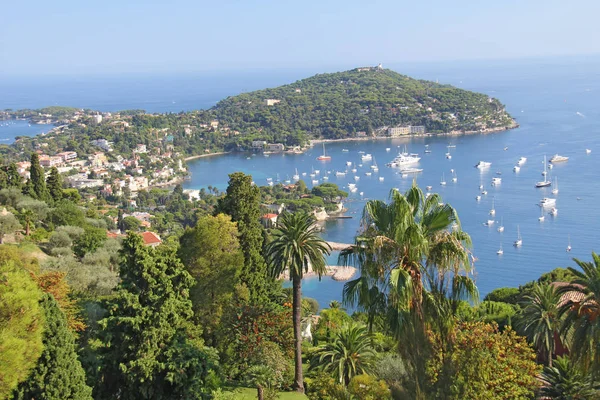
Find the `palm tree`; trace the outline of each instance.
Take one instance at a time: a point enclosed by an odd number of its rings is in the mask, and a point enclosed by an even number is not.
[[[583,400],[597,398],[600,385],[593,380],[590,375],[585,374],[566,357],[558,357],[554,365],[545,367],[541,377],[543,384],[540,390],[540,398],[559,400]]]
[[[35,217],[35,213],[32,210],[24,208],[21,210],[21,214],[25,222],[25,236],[29,236],[30,232],[30,228],[33,221]]]
[[[278,230],[274,234],[273,240],[266,247],[266,259],[269,264],[271,276],[277,278],[287,271],[292,282],[293,292],[293,321],[295,341],[295,381],[294,385],[297,391],[304,393],[304,387],[302,370],[301,335],[301,284],[304,273],[312,269],[320,278],[326,271],[326,264],[325,255],[330,254],[331,248],[318,234],[314,216],[303,212],[294,214],[285,212],[279,216],[277,223]]]
[[[557,336],[559,332],[561,320],[559,314],[559,306],[561,295],[553,284],[545,285],[535,284],[531,291],[522,298],[521,305],[522,309],[516,322],[517,327],[523,335],[527,337],[528,339],[547,362],[549,367],[552,367],[554,352],[555,354]]]
[[[265,365],[256,365],[249,368],[245,373],[246,377],[246,381],[257,388],[257,400],[264,400],[265,396],[265,390],[272,390],[272,386],[274,385],[275,381],[274,377],[275,373],[271,368]]]
[[[570,300],[566,301],[560,308],[560,315],[565,316],[561,331],[562,336],[569,345],[573,359],[580,362],[587,372],[588,368],[596,379],[600,373],[600,256],[592,251],[593,262],[584,262],[574,258],[575,263],[580,267],[582,271],[570,267],[568,268],[576,277],[571,283],[560,288],[559,293],[569,293]]]
[[[414,184],[404,195],[396,189],[391,190],[389,203],[375,200],[366,203],[363,213],[361,230],[355,239],[355,244],[340,254],[340,263],[345,265],[354,264],[360,268],[360,277],[346,284],[343,293],[345,302],[367,312],[369,329],[377,315],[386,316],[397,338],[411,338],[410,345],[402,345],[400,349],[412,379],[415,398],[424,398],[423,388],[429,347],[429,331],[435,330],[444,341],[449,334],[461,300],[478,300],[478,291],[470,275],[472,271],[469,248],[472,244],[469,235],[461,230],[460,223],[456,212],[450,205],[442,203],[440,195],[434,194],[428,197]]]
[[[331,374],[338,382],[347,386],[352,378],[357,375],[371,373],[374,367],[377,358],[377,354],[371,346],[372,340],[371,334],[368,331],[367,327],[355,325],[346,325],[337,333],[333,342],[328,343],[316,351],[311,363],[311,369],[324,371]]]

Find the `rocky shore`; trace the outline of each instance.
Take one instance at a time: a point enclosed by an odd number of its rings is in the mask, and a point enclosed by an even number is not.
[[[346,281],[351,279],[356,273],[357,269],[355,267],[347,266],[349,267],[341,266],[326,266],[326,273],[322,276],[330,276],[333,280],[340,281]],[[319,276],[310,268],[309,271],[304,273],[304,278],[314,277]],[[289,273],[286,271],[278,277],[281,279],[289,280]]]

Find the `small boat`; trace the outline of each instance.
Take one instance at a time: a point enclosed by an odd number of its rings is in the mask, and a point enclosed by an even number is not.
[[[263,156],[268,158],[270,155],[266,153],[263,153]]]
[[[343,150],[342,148],[342,152],[349,152],[349,150],[344,148]]]
[[[453,175],[452,180],[452,182],[456,183],[457,181],[457,176],[455,172],[454,171],[453,169],[452,171]]]
[[[592,150],[590,149],[586,149],[586,154],[591,154]]]
[[[493,198],[493,202],[492,207],[489,212],[489,214],[493,216],[493,214],[494,216],[496,212],[495,209],[495,198]]]
[[[295,176],[294,174],[292,178],[295,182],[296,181],[300,180],[300,177],[298,173],[297,169],[295,169]]]
[[[486,224],[487,226],[491,226],[494,225],[495,222],[492,218],[491,220],[487,220]]]
[[[302,176],[306,176],[308,174],[306,172],[302,172]]]
[[[335,175],[338,176],[345,176],[346,174],[346,172],[340,171],[336,171]]]
[[[563,156],[556,154],[548,161],[551,163],[555,163],[564,162],[568,161],[569,157]]]
[[[269,178],[271,177],[267,178],[266,177],[267,182],[270,182],[274,179],[273,178]]]
[[[365,193],[361,191],[359,194],[361,196],[365,195],[363,194]]]
[[[431,153],[431,149],[430,151],[429,145],[425,145],[425,151],[423,152],[427,153]]]
[[[570,252],[572,249],[570,241],[570,234],[568,237],[568,245],[566,249],[567,252]]]
[[[497,229],[498,232],[502,233],[504,230],[503,222],[503,218],[501,218],[501,223],[499,227]]]
[[[373,165],[370,166],[371,169],[376,172],[378,171],[378,167],[376,162],[374,158],[373,159]]]
[[[402,174],[410,174],[419,173],[423,171],[423,169],[417,168],[405,168],[398,171]]]
[[[542,200],[541,198],[539,205],[542,207],[547,207],[554,206],[556,203],[556,199],[554,198],[543,198]]]
[[[327,161],[331,160],[331,156],[326,155],[325,148],[325,143],[323,143],[323,154],[321,156],[317,157],[317,160],[322,161]]]
[[[324,181],[329,180],[329,177],[327,176],[325,176],[322,178]]]
[[[370,176],[373,174],[370,172],[366,172],[365,174],[366,176]]]
[[[541,209],[541,214],[539,218],[538,217],[538,221],[543,222],[544,222],[545,218],[543,211],[544,212],[543,206]]]
[[[314,173],[318,175],[319,173],[320,175],[320,170],[314,170]]]
[[[359,154],[364,154],[365,152],[361,150],[362,151],[358,151]]]
[[[346,164],[347,166],[351,166],[352,164],[352,162],[351,161],[347,161]]]
[[[517,227],[517,240],[512,244],[516,247],[518,247],[522,246],[522,239],[519,228],[519,224]]]
[[[359,168],[360,166],[362,169],[363,165],[364,164],[359,164]]]
[[[548,167],[548,169],[553,169],[553,164],[549,164]]]
[[[354,178],[356,181],[360,180],[360,177],[358,176],[354,176]]]
[[[356,186],[356,184],[354,183],[349,183],[348,186],[349,189],[354,189]]]
[[[274,184],[274,182],[273,181],[269,181],[268,184],[269,186],[273,186]]]
[[[426,186],[426,190],[429,191],[431,191],[432,190],[432,186]]]
[[[503,250],[502,245],[501,243],[500,248],[497,252],[498,255],[503,255]]]
[[[372,155],[370,154],[363,154],[361,157],[362,161],[368,161],[372,160]]]
[[[317,184],[320,182],[317,180],[312,180],[312,184]]]
[[[508,150],[508,146],[506,146],[505,148],[504,146],[504,151],[507,151]]]
[[[490,162],[480,161],[474,166],[477,168],[483,169],[484,168],[488,168],[493,164]]]
[[[451,148],[456,148],[456,145],[449,145],[446,147]]]
[[[391,151],[391,147],[390,149],[389,147],[385,149],[387,151],[385,152],[390,152]]]
[[[558,186],[557,177],[555,177],[555,182],[553,186],[552,193],[554,194],[558,194],[559,190]]]
[[[557,216],[558,212],[558,209],[556,207],[552,207],[551,211],[550,209],[550,214],[553,216]]]
[[[446,153],[446,158],[448,159],[452,159],[452,157],[450,153]]]
[[[476,201],[480,201],[481,200],[481,196],[479,195],[476,196]]]
[[[446,184],[445,178],[443,174],[440,182],[440,185],[445,186]]]
[[[351,172],[356,173],[357,171],[357,169],[356,168],[352,168],[351,171]]]
[[[481,193],[483,195],[487,195],[488,193],[488,191],[484,189]]]
[[[498,177],[494,177],[493,179],[492,177],[492,184],[494,185],[498,185],[502,183],[502,179]]]
[[[519,172],[520,170],[520,166],[516,165],[513,167],[513,171],[515,172]]]
[[[384,181],[384,177],[379,177],[379,181],[382,182]]]
[[[525,157],[520,157],[520,158],[517,163],[519,165],[523,165],[525,162],[526,164],[527,158]]]

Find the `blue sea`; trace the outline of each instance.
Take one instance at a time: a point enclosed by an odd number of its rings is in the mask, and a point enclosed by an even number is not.
[[[472,237],[476,280],[482,296],[494,288],[523,284],[556,267],[573,266],[572,256],[589,261],[593,250],[600,251],[600,232],[596,225],[600,217],[600,178],[600,59],[556,59],[434,64],[411,64],[385,66],[414,77],[433,80],[484,93],[499,99],[520,124],[519,129],[487,135],[445,136],[360,142],[327,143],[326,147],[333,160],[321,163],[315,159],[323,150],[319,146],[302,155],[273,155],[269,157],[234,154],[193,160],[188,162],[193,178],[184,185],[188,188],[212,187],[226,188],[229,172],[240,171],[251,174],[257,184],[264,185],[269,177],[291,178],[296,168],[300,173],[319,168],[321,177],[331,170],[330,181],[343,187],[356,182],[359,191],[350,195],[346,205],[350,219],[327,222],[323,236],[330,241],[351,242],[359,226],[362,209],[367,199],[387,199],[392,187],[405,191],[412,183],[412,177],[402,177],[396,169],[384,166],[402,149],[420,154],[423,172],[415,177],[421,188],[429,185],[457,210],[463,227]],[[252,71],[201,77],[82,78],[78,80],[46,81],[37,86],[31,82],[20,88],[18,83],[11,83],[13,96],[0,98],[0,108],[38,107],[57,104],[111,111],[122,109],[141,108],[151,111],[176,111],[210,107],[223,97],[250,90],[292,82],[320,71]],[[343,283],[326,278],[319,282],[316,278],[306,279],[303,286],[304,295],[316,298],[322,306],[341,298]],[[549,173],[549,179],[558,179],[559,193],[554,196],[550,188],[536,189],[533,184],[542,179],[544,154],[549,157],[557,153],[569,157],[569,161],[555,166]],[[558,215],[554,217],[546,213],[544,222],[537,221],[542,212],[538,204],[542,197],[557,197]],[[369,177],[370,163],[361,163],[359,151],[371,153],[380,171]],[[333,172],[346,170],[346,161],[355,162],[359,171],[337,178]],[[494,226],[485,226],[494,200],[496,213]],[[519,226],[524,245],[518,249],[512,246]],[[528,159],[519,173],[513,172],[513,167],[521,156]],[[487,171],[473,168],[479,160],[493,163]],[[489,191],[477,202],[481,183]],[[491,186],[492,177],[502,177],[502,184]],[[328,261],[333,265],[338,264],[335,253]],[[501,233],[496,230],[501,221],[506,229]],[[504,250],[502,257],[495,254],[501,245]],[[0,80],[0,93],[8,87]],[[2,138],[11,136],[0,127]],[[432,153],[424,154],[425,145],[429,145]],[[457,182],[452,182],[452,169],[456,172]],[[444,156],[448,150],[453,155],[450,160]],[[447,186],[439,185],[443,175]],[[572,252],[565,252],[570,241]],[[308,175],[304,179],[311,185]]]

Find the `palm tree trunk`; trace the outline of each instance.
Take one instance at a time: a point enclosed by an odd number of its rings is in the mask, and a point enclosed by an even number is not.
[[[29,236],[30,232],[30,223],[28,219],[26,222],[26,233],[25,231],[26,236]]]
[[[263,389],[262,385],[257,385],[257,396],[258,400],[264,400],[264,387]]]
[[[295,379],[294,386],[296,390],[301,393],[304,393],[303,375],[302,366],[302,354],[301,345],[302,341],[301,334],[301,300],[302,296],[301,289],[301,277],[294,273],[293,278],[293,324],[294,330],[295,352]]]

